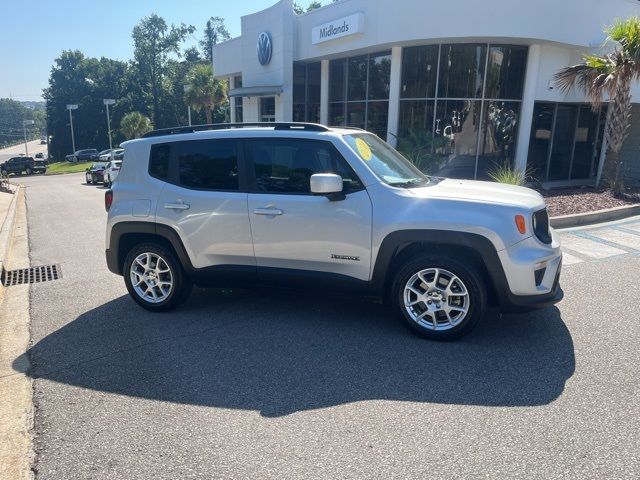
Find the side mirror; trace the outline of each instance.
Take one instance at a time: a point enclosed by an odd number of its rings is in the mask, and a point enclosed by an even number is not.
[[[332,201],[344,200],[346,197],[343,192],[343,180],[341,176],[334,174],[313,174],[310,179],[310,190],[313,194],[326,196]]]

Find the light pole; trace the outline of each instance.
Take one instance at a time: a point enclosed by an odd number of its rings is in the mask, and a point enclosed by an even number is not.
[[[76,150],[75,143],[72,114],[72,110],[78,109],[78,105],[76,104],[68,104],[67,107],[68,112],[69,110],[71,132],[73,153],[75,155]]]
[[[107,122],[108,128],[109,143],[110,151],[110,157],[111,161],[113,161],[113,157],[112,138],[111,133],[110,124],[109,105],[111,105],[115,104],[115,99],[104,99],[103,102],[106,107]]]
[[[27,158],[28,156],[28,149],[26,131],[26,127],[29,125],[33,125],[36,123],[32,120],[27,120],[23,121],[23,131],[25,146],[25,152]]]
[[[191,114],[191,110],[190,105],[187,101],[188,111],[188,125],[190,126],[192,125]],[[190,87],[190,85],[184,85],[184,92],[186,93],[189,91]]]

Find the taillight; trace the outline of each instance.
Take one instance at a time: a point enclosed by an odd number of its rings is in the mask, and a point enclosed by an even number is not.
[[[113,201],[113,190],[109,190],[105,192],[105,209],[108,213],[112,205]]]

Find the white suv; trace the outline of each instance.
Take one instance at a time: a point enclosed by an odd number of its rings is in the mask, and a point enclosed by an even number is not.
[[[432,339],[454,339],[470,331],[483,316],[487,305],[497,305],[503,310],[516,311],[551,305],[563,298],[559,280],[562,258],[559,242],[549,223],[544,201],[538,193],[526,188],[483,182],[426,177],[394,149],[374,135],[361,130],[306,124],[285,123],[202,126],[156,131],[124,144],[125,158],[117,184],[104,196],[108,215],[106,238],[106,254],[109,270],[123,276],[131,297],[147,310],[163,312],[185,301],[193,283],[202,286],[241,286],[257,284],[355,292],[389,301],[417,333]]]

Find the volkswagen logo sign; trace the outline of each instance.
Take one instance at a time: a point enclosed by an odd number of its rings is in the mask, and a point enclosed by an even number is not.
[[[267,65],[270,63],[272,55],[272,43],[270,35],[266,32],[262,32],[258,37],[257,48],[258,60],[261,65]]]

